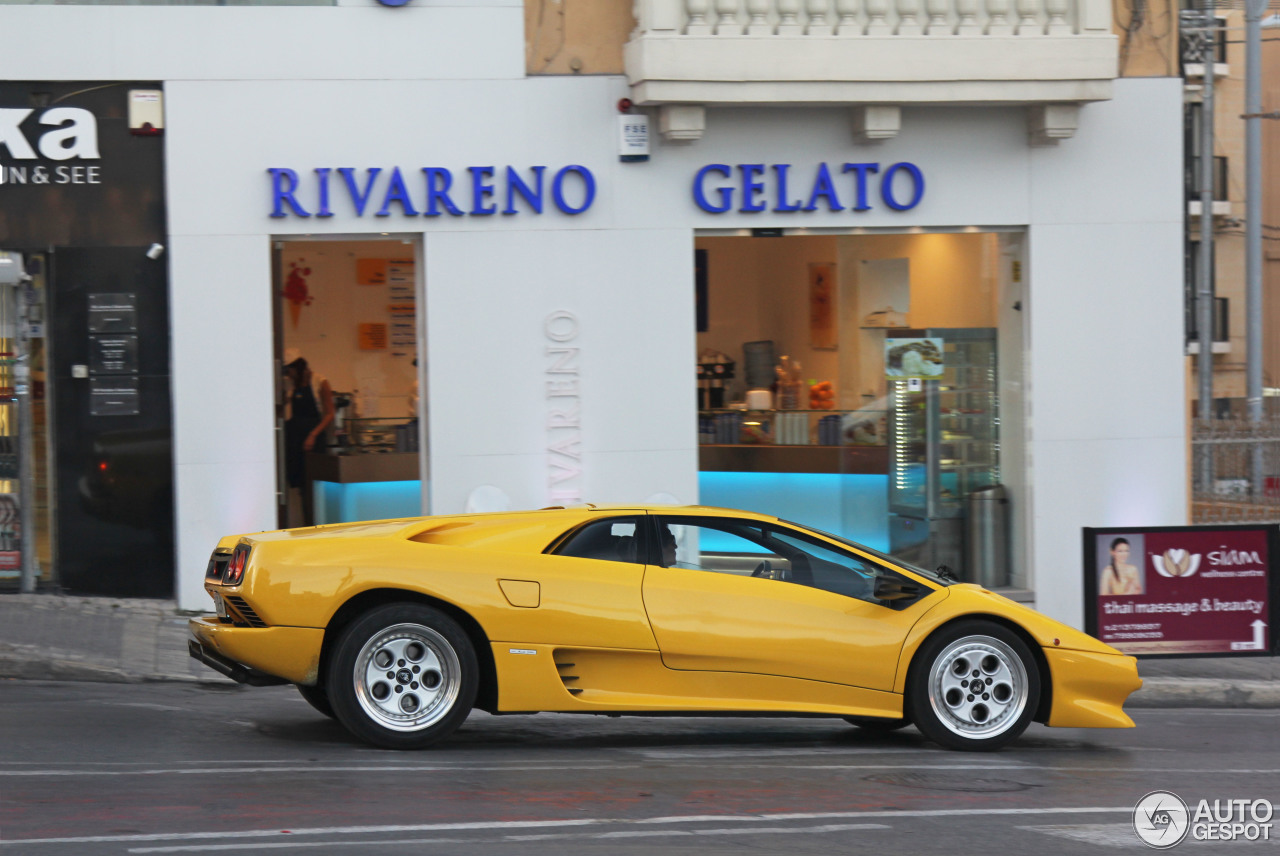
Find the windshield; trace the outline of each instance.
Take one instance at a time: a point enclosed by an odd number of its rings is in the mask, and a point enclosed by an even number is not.
[[[809,526],[788,521],[783,521],[795,527],[815,533],[868,554],[889,564],[897,566],[919,575],[939,585],[948,586],[954,584],[958,580],[940,575],[937,571],[928,570],[905,561],[844,537]]]

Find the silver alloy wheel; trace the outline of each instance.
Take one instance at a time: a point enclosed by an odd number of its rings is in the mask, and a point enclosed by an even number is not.
[[[1024,662],[1007,644],[990,636],[974,635],[954,640],[941,651],[931,666],[928,685],[930,703],[939,721],[951,732],[967,738],[981,738],[999,735],[1015,724],[1022,715],[1028,700],[1028,678]]]
[[[370,638],[357,654],[353,675],[357,699],[362,709],[378,724],[392,730],[407,732],[420,731],[437,723],[451,711],[459,694],[462,670],[457,654],[447,639],[433,629],[419,624],[406,623],[385,627]]]

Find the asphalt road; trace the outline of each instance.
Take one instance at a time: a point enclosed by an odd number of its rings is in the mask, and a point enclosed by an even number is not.
[[[494,717],[477,713],[444,745],[422,752],[400,753],[368,748],[307,706],[292,688],[240,689],[174,683],[134,685],[3,681],[0,695],[0,856],[82,856],[86,854],[448,854],[452,856],[632,856],[636,854],[992,854],[1105,854],[1148,851],[1132,830],[1134,804],[1148,792],[1167,788],[1187,801],[1241,799],[1280,802],[1280,710],[1138,710],[1133,730],[1060,730],[1034,725],[1016,744],[992,755],[942,751],[911,729],[889,735],[874,735],[828,719],[618,718],[553,715]],[[1173,851],[1280,854],[1279,808],[1267,842],[1183,842]]]

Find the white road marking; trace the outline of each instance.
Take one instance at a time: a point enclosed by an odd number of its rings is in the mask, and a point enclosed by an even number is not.
[[[553,828],[609,825],[632,826],[649,824],[720,823],[756,823],[770,821],[880,819],[886,818],[972,816],[1005,816],[1067,814],[1132,813],[1132,806],[1118,807],[1048,807],[969,809],[889,810],[815,813],[779,813],[748,815],[663,816],[648,818],[577,818],[540,821],[486,821],[408,825],[295,828],[288,830],[250,830],[214,832],[167,833],[2,840],[0,845],[57,843],[64,844],[122,842],[224,840],[332,835],[383,834],[414,832],[459,831]]]
[[[519,765],[491,765],[479,766],[460,763],[449,765],[401,765],[397,764],[312,766],[240,767],[211,768],[206,766],[109,770],[68,769],[64,768],[9,770],[0,769],[0,778],[67,777],[97,777],[230,774],[241,775],[279,773],[310,773],[321,772],[344,773],[483,772],[518,773],[522,772],[615,770],[640,768],[640,764],[605,764],[585,765],[563,764]],[[1011,762],[995,764],[944,763],[940,764],[779,764],[754,763],[720,764],[725,769],[814,770],[910,770],[1024,772],[1098,772],[1111,774],[1184,773],[1230,775],[1279,775],[1280,768],[1223,768],[1219,769],[1156,767],[1068,766]],[[680,766],[697,766],[691,758]]]
[[[1198,711],[1199,714],[1214,716],[1249,716],[1271,718],[1280,717],[1280,711],[1270,710],[1253,710],[1243,709],[1241,710],[1210,710]]]
[[[495,766],[481,766],[459,765],[453,766],[431,765],[401,766],[396,765],[354,766],[245,767],[213,769],[196,767],[192,768],[165,768],[122,770],[85,770],[63,769],[27,770],[0,770],[0,778],[17,777],[66,777],[79,776],[92,777],[115,776],[192,775],[332,772],[446,772],[477,771],[518,772],[597,770],[613,770],[637,765],[602,764],[598,765],[579,765],[570,767],[553,765]]]
[[[807,827],[735,828],[684,830],[666,830],[524,835],[507,835],[482,841],[486,844],[563,840],[604,840],[621,838],[707,836],[748,834],[819,834],[842,831],[892,829],[890,825],[866,823],[862,824],[835,824]],[[139,854],[301,848],[408,845],[413,846],[478,843],[476,838],[416,838],[412,839],[392,839],[321,841],[196,845],[131,848],[127,852]]]
[[[1145,849],[1145,845],[1135,832],[1132,824],[1083,824],[1075,825],[1024,826],[1017,829],[1037,832],[1056,837],[1103,846]]]

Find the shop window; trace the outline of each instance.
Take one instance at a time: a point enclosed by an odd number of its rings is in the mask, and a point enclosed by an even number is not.
[[[1020,354],[1026,277],[1019,235],[976,231],[870,235],[703,236],[697,239],[698,318],[696,379],[699,407],[699,503],[740,508],[792,519],[930,568],[944,564],[975,580],[986,559],[969,555],[965,527],[969,506],[982,490],[1019,484],[1022,459],[1021,362],[1002,363],[1001,356]],[[751,573],[759,562],[775,560],[741,546],[731,571]],[[1003,406],[1007,393],[1012,393],[1012,411]]]

